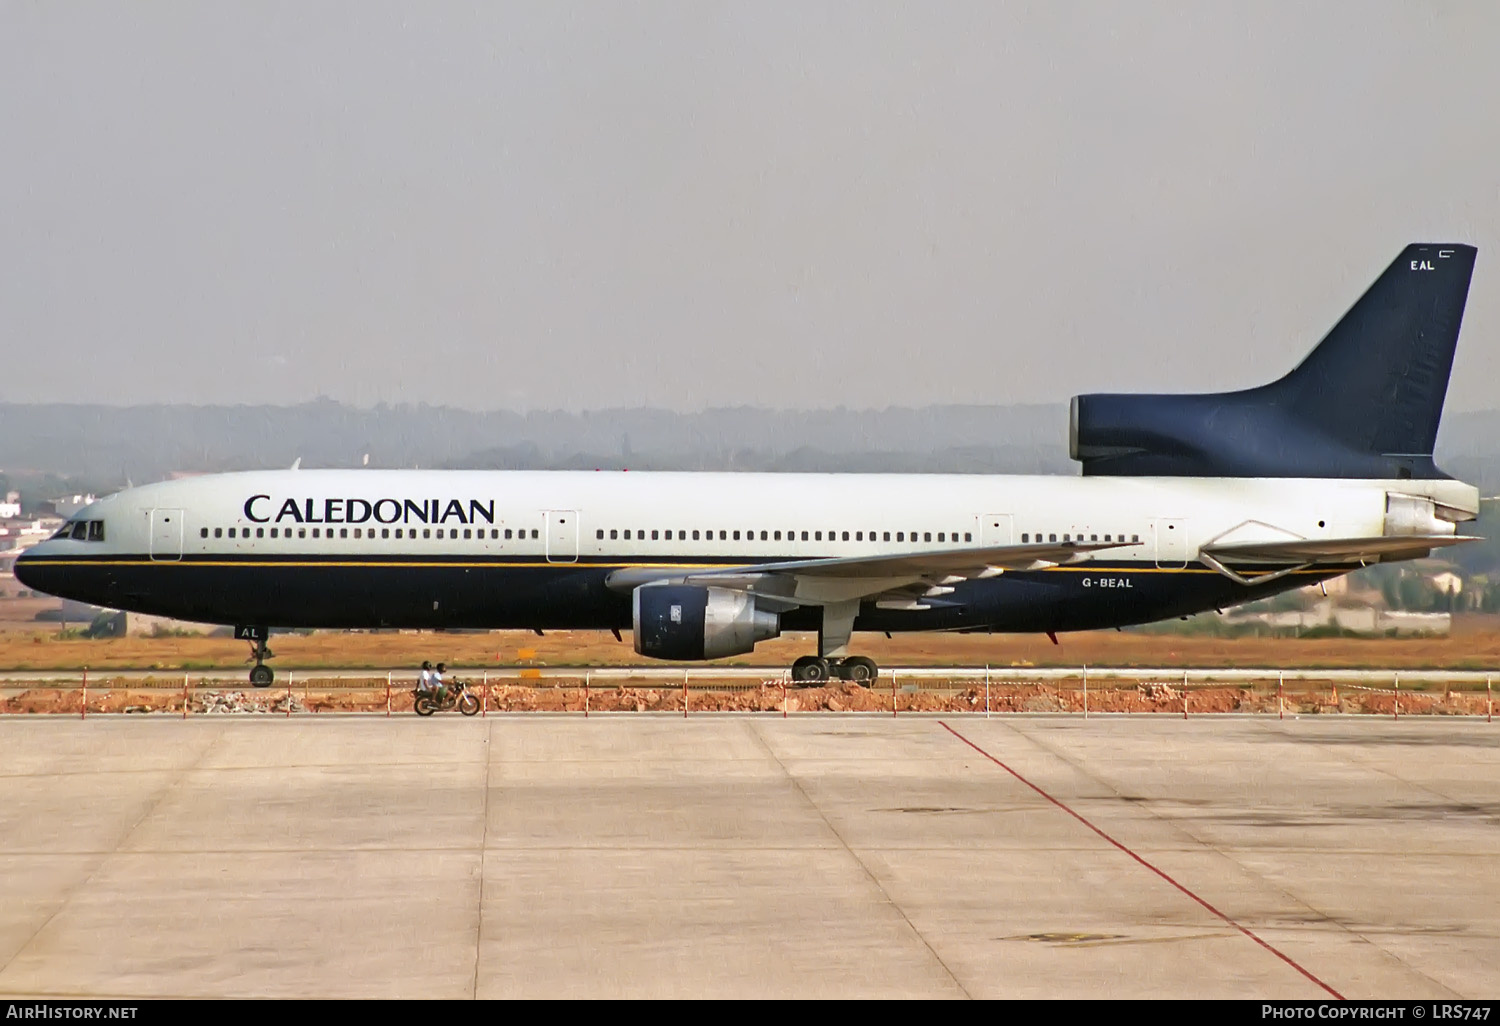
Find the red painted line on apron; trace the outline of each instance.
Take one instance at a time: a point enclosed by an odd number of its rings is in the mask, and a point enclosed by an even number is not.
[[[942,726],[951,734],[1069,815],[1125,854],[1290,966],[1303,976],[1337,999],[1346,1000],[1343,996],[1290,957],[1237,922],[1191,890],[1108,834],[1083,816],[1024,777],[1012,768],[959,733],[946,723],[940,721]]]

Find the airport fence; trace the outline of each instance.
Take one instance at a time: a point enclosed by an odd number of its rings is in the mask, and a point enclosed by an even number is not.
[[[1057,667],[912,667],[887,669],[869,686],[837,681],[819,685],[796,684],[786,671],[749,667],[626,667],[618,668],[514,668],[459,675],[479,700],[478,716],[534,712],[591,715],[626,712],[799,714],[817,712],[977,714],[1174,715],[1184,717],[1230,713],[1264,715],[1415,715],[1480,716],[1493,723],[1493,674],[1477,671],[1320,669]],[[286,716],[332,712],[391,716],[412,711],[414,690],[409,671],[289,671],[274,686],[260,690],[222,672],[93,674],[84,670],[65,674],[8,673],[0,677],[0,714],[93,715],[123,713],[194,715],[256,713]]]

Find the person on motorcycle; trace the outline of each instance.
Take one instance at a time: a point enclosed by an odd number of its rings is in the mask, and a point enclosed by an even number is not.
[[[444,681],[445,663],[439,662],[432,674],[431,680],[435,693],[435,702],[441,707],[446,697],[447,691]]]
[[[432,670],[430,661],[423,661],[419,677],[418,688],[418,692],[429,692],[432,688]]]

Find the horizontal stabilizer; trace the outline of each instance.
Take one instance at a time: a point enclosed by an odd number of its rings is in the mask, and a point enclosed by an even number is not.
[[[1246,563],[1273,564],[1295,563],[1304,564],[1328,563],[1339,564],[1375,562],[1384,557],[1397,556],[1408,558],[1422,555],[1431,549],[1480,539],[1467,536],[1445,535],[1392,535],[1359,538],[1287,540],[1231,544],[1205,547],[1202,552],[1221,561],[1238,565]]]

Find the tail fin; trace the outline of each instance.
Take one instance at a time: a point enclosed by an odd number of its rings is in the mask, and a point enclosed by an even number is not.
[[[1396,478],[1442,478],[1432,454],[1477,250],[1467,245],[1410,244],[1303,361],[1286,376],[1270,384],[1241,392],[1194,395],[1088,395],[1075,397],[1072,408],[1071,453],[1087,475]]]

